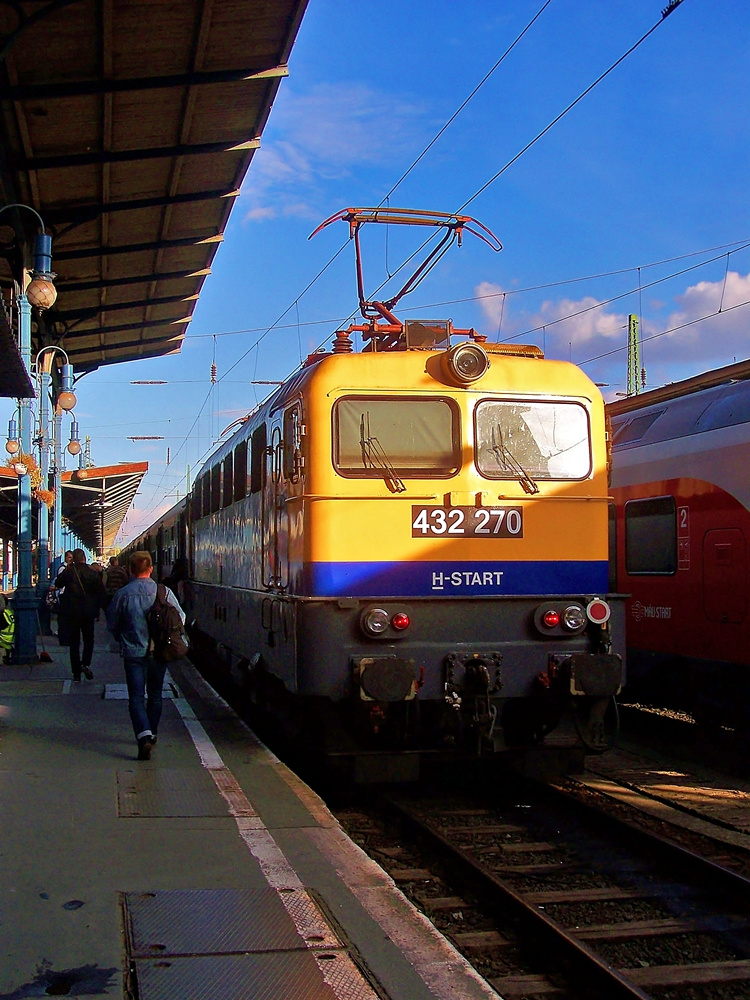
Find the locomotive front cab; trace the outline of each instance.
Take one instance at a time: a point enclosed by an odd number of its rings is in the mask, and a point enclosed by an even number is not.
[[[599,749],[604,744],[602,710],[622,684],[620,609],[602,600],[607,590],[607,484],[603,409],[599,393],[575,366],[542,360],[536,348],[511,357],[505,345],[468,344],[472,351],[406,351],[333,357],[318,362],[306,399],[311,429],[305,508],[305,548],[300,564],[305,593],[322,604],[307,607],[300,620],[298,683],[338,703],[350,728],[371,746],[463,747],[481,751],[541,742],[573,704],[579,724],[578,741]],[[590,617],[587,608],[606,606],[605,620]],[[559,615],[560,626],[550,627],[549,610]]]

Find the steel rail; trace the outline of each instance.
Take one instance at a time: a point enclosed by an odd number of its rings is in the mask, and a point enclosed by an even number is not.
[[[628,1000],[651,1000],[651,995],[645,992],[598,956],[594,950],[570,933],[490,871],[419,817],[406,804],[387,796],[381,796],[381,802],[397,815],[399,821],[409,827],[411,832],[426,840],[440,852],[450,856],[452,873],[459,867],[460,879],[470,881],[496,912],[506,918],[509,913],[530,925],[537,941],[554,950],[577,972],[583,985],[601,990],[603,996],[617,1000],[624,997]]]

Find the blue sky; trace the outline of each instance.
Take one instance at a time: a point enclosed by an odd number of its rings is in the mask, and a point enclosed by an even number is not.
[[[607,398],[625,390],[627,315],[639,314],[648,388],[749,357],[750,247],[749,207],[750,7],[742,0],[684,0],[633,53],[477,198],[475,193],[657,22],[668,0],[553,0],[434,146],[390,196],[390,205],[451,212],[462,207],[495,232],[505,248],[499,254],[468,236],[401,306],[402,317],[447,318],[498,339],[540,344],[550,357],[572,359],[601,384]],[[222,429],[254,407],[269,391],[254,381],[281,379],[357,308],[353,248],[348,246],[306,293],[306,287],[346,240],[347,228],[339,222],[308,241],[318,223],[346,205],[378,205],[538,11],[545,0],[409,0],[311,0],[279,94],[179,356],[105,368],[79,381],[76,413],[96,464],[147,460],[151,466],[121,539],[134,535],[185,491],[188,464],[193,477]],[[373,226],[363,232],[367,289],[375,289],[422,240],[424,232],[390,232]],[[131,442],[137,434],[163,434],[163,442]],[[131,386],[138,379],[165,379],[168,386]],[[210,368],[215,359],[219,381],[211,388]]]

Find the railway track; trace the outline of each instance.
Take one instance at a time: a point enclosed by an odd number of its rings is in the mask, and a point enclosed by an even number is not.
[[[360,808],[337,814],[354,839],[378,859],[415,903],[426,912],[503,997],[581,997],[737,1000],[750,997],[750,880],[681,846],[547,789],[517,792],[514,799],[488,804],[486,798],[469,802],[454,796],[426,797],[415,801],[389,796],[378,801],[378,816]]]

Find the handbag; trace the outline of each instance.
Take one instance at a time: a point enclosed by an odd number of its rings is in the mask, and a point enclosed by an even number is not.
[[[60,609],[60,598],[59,591],[54,588],[50,588],[46,595],[45,600],[47,608],[49,613],[58,613]]]

